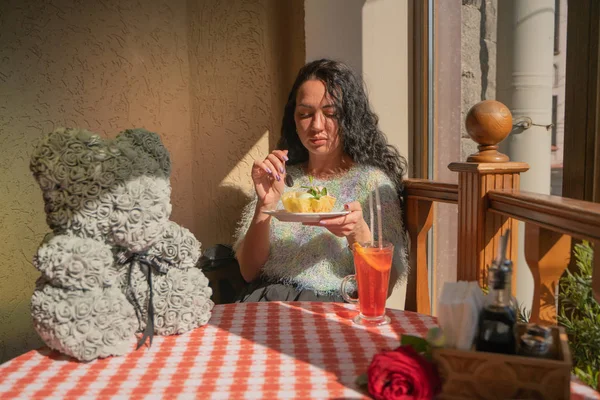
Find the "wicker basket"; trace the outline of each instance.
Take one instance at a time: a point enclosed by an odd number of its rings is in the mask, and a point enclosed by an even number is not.
[[[550,358],[546,359],[472,351],[465,351],[450,349],[434,349],[433,357],[438,366],[444,383],[439,399],[570,399],[570,382],[572,362],[566,334],[563,327],[552,326],[553,344]],[[519,323],[518,328],[519,332],[523,332],[525,326]]]

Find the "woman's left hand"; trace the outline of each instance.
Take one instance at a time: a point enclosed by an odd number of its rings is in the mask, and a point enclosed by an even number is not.
[[[344,205],[344,209],[351,212],[349,214],[338,217],[323,219],[317,223],[304,223],[304,225],[317,226],[322,226],[338,237],[346,237],[350,246],[355,242],[366,242],[370,240],[371,236],[370,230],[363,217],[362,207],[358,201],[355,201]]]

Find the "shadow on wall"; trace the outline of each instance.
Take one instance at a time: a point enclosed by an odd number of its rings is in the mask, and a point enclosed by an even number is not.
[[[243,209],[251,200],[252,196],[243,191],[238,187],[231,185],[223,185],[218,187],[215,197],[213,201],[214,207],[214,212],[219,215],[212,217],[223,221],[227,220],[231,223],[220,228],[224,231],[224,236],[228,239],[217,242],[228,245],[233,245],[233,235],[237,228],[237,224],[242,215]],[[202,251],[217,243],[216,238],[207,236],[206,242],[202,242]],[[227,199],[227,205],[222,204],[217,207],[218,203],[216,199]],[[214,226],[212,228],[216,231],[218,227]],[[211,216],[206,216],[210,218]]]
[[[250,173],[253,160],[264,158],[275,145],[279,135],[282,114],[288,92],[297,71],[304,64],[303,20],[303,1],[283,2],[276,0],[226,2],[189,0],[187,17],[188,55],[190,62],[190,113],[193,144],[192,157],[193,204],[197,213],[194,217],[193,230],[206,247],[218,243],[231,244],[236,223],[252,189]]]
[[[11,359],[28,350],[38,348],[45,345],[33,329],[30,314],[30,301],[31,293],[25,293],[23,298],[19,300],[17,304],[2,305],[0,308],[0,315],[6,316],[6,324],[2,330],[2,334],[0,337],[0,364]]]

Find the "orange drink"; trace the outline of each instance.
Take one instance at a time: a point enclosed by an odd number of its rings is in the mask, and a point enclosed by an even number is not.
[[[385,316],[385,305],[387,298],[390,274],[393,256],[393,245],[384,241],[380,248],[378,242],[368,243],[355,243],[352,249],[356,274],[345,277],[343,281],[341,289],[342,295],[346,301],[353,303],[358,302],[360,313],[355,319],[355,322],[364,325],[381,325],[389,322],[389,318]],[[346,290],[346,286],[351,279],[356,280],[358,288],[358,299],[354,299],[347,295]]]
[[[354,249],[354,260],[357,277],[359,303],[361,314],[366,317],[379,317],[385,314],[385,304],[387,297],[390,272],[393,253],[391,247],[379,249],[376,245],[375,247],[358,247]]]

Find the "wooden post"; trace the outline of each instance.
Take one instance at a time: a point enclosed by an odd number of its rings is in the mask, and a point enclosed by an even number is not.
[[[407,215],[412,216],[407,221],[407,229],[411,239],[410,258],[410,263],[411,269],[409,273],[409,282],[412,282],[407,287],[405,309],[427,315],[431,314],[431,309],[429,296],[427,250],[426,244],[428,231],[431,229],[433,221],[433,202],[409,197],[407,201]]]
[[[487,270],[496,255],[500,238],[507,229],[511,229],[508,248],[508,255],[514,263],[513,280],[513,293],[515,288],[518,227],[517,222],[507,217],[487,214],[487,192],[496,189],[519,189],[520,173],[530,169],[526,163],[510,162],[507,156],[498,152],[498,144],[508,136],[512,129],[512,116],[507,107],[497,101],[487,100],[472,107],[467,116],[466,127],[471,138],[478,143],[479,152],[472,155],[465,162],[451,163],[449,169],[459,173],[458,196],[458,251],[457,280],[478,281],[481,286],[487,286]]]
[[[528,222],[525,226],[525,258],[534,278],[534,291],[530,322],[541,323],[547,325],[555,325],[557,321],[556,299],[559,280],[569,264],[571,256],[571,236],[551,231]]]

